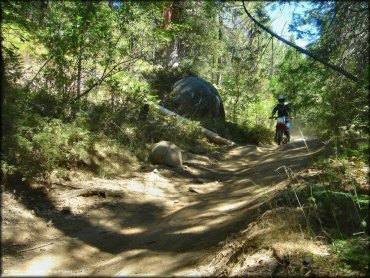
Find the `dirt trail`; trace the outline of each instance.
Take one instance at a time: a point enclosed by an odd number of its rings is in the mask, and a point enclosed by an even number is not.
[[[130,276],[139,275],[172,276],[201,275],[197,270],[199,266],[208,262],[213,254],[220,248],[218,244],[233,233],[241,230],[258,215],[260,207],[279,190],[289,183],[284,169],[290,169],[296,172],[310,164],[312,156],[323,148],[324,144],[316,140],[296,140],[287,145],[281,146],[239,146],[228,151],[220,161],[213,161],[198,155],[187,154],[184,169],[175,171],[165,167],[159,167],[127,177],[123,177],[112,180],[96,179],[67,186],[56,185],[47,192],[35,187],[26,190],[16,186],[3,193],[4,206],[3,213],[3,275],[104,275]],[[88,195],[55,200],[51,196],[63,196],[73,186],[79,188],[89,187],[119,192],[121,194],[112,196]]]

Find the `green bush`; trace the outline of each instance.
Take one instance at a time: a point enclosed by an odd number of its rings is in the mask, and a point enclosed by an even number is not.
[[[41,115],[43,116],[59,118],[66,118],[66,111],[63,104],[64,103],[63,99],[59,96],[51,93],[43,89],[30,94],[28,102],[33,109]]]
[[[232,122],[227,122],[229,121],[224,122],[208,120],[203,120],[202,125],[207,128],[223,137],[233,141],[240,144],[245,144],[249,143],[253,144],[266,143],[272,143],[274,135],[274,131],[262,125],[246,126],[242,126]]]
[[[332,248],[335,254],[348,266],[353,269],[359,270],[366,271],[368,278],[369,272],[369,267],[368,262],[370,261],[369,248],[369,238],[364,236],[360,237],[346,240],[336,240],[333,245],[334,247]]]
[[[368,220],[368,207],[370,198],[366,195],[355,194],[350,192],[336,191],[330,189],[330,185],[325,186],[319,185],[310,185],[299,190],[289,189],[285,190],[278,202],[281,205],[286,205],[296,207],[304,207],[311,224],[310,228],[319,233],[323,228],[334,236],[342,238],[350,236],[358,231],[369,233]]]
[[[3,146],[3,158],[7,165],[8,169],[13,169],[23,176],[29,178],[47,174],[57,167],[68,167],[75,166],[77,162],[86,158],[88,154],[87,149],[91,141],[90,135],[87,131],[68,123],[64,123],[59,119],[51,119],[45,118],[35,127],[25,126],[19,127],[17,133],[4,137]],[[6,172],[10,172],[6,169],[2,170]]]
[[[266,127],[262,125],[254,125],[256,126],[248,127],[247,130],[247,137],[248,142],[255,143],[253,144],[266,143],[271,143],[273,140],[275,132],[269,128]]]
[[[206,149],[213,148],[202,133],[200,123],[196,121],[181,121],[176,118],[165,116],[152,109],[143,109],[147,106],[143,101],[141,95],[123,96],[121,100],[123,104],[112,107],[111,103],[94,104],[83,101],[74,104],[75,108],[65,104],[65,100],[46,91],[31,92],[18,88],[11,88],[6,95],[3,116],[2,172],[8,174],[17,174],[23,177],[31,179],[35,177],[46,176],[57,168],[68,169],[90,164],[86,163],[93,154],[94,144],[102,141],[126,150],[124,157],[135,156],[146,162],[150,144],[163,140],[168,140],[185,149],[196,145]],[[93,165],[95,172],[99,172],[99,167],[105,164],[101,161],[98,165]],[[71,117],[73,109],[77,113]]]
[[[92,138],[88,131],[71,123],[66,123],[61,119],[50,117],[53,116],[63,116],[62,105],[59,99],[44,91],[39,92],[32,94],[28,91],[17,88],[9,88],[5,96],[5,101],[3,108],[2,169],[3,173],[12,174],[17,173],[24,177],[30,178],[47,174],[54,169],[60,166],[67,167],[74,165],[80,160],[87,156],[86,150]],[[42,111],[46,111],[51,116],[47,117]],[[41,111],[34,107],[36,103]]]

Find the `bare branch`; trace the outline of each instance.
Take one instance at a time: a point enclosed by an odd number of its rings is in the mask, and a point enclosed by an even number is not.
[[[49,59],[45,61],[45,62],[38,71],[32,79],[28,82],[26,86],[26,87],[28,91],[29,87],[35,79],[37,76],[42,70],[46,65],[47,64],[51,61],[52,57],[49,57]]]
[[[73,102],[77,100],[83,96],[86,95],[97,86],[102,84],[106,78],[108,78],[117,73],[121,71],[122,71],[122,69],[114,73],[111,73],[119,66],[134,61],[141,58],[141,55],[140,55],[116,64],[107,72],[107,70],[108,64],[106,67],[101,77],[92,85],[86,90],[78,96],[74,98],[71,102]]]

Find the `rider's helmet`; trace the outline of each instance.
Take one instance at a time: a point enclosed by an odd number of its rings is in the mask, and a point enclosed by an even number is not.
[[[278,102],[282,104],[284,104],[285,100],[286,99],[284,95],[280,95],[278,98]]]

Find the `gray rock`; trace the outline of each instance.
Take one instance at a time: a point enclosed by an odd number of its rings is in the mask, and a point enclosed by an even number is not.
[[[217,119],[224,121],[225,119],[225,113],[222,100],[216,88],[210,83],[199,77],[190,76],[183,78],[175,83],[173,87],[172,94],[174,98],[174,103],[176,108],[176,112],[184,116]]]
[[[180,148],[179,148],[174,144],[170,142],[166,141],[162,141],[155,144],[151,151],[150,160],[151,158],[152,163],[157,164],[161,164],[173,167],[180,168],[182,167],[182,154]]]
[[[306,256],[303,261],[304,266],[305,265],[308,265],[312,263],[313,260],[312,257],[308,256]]]

